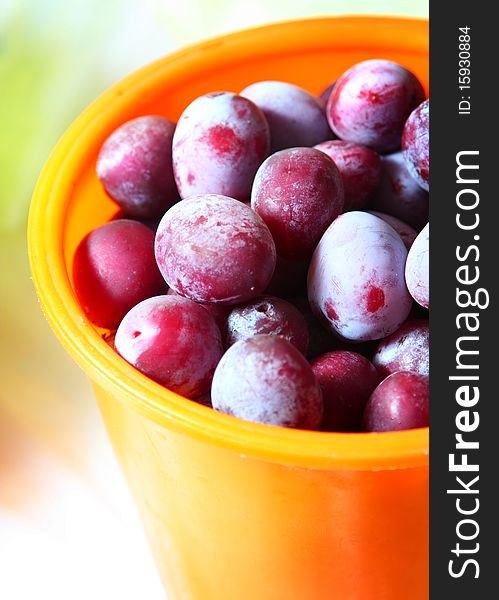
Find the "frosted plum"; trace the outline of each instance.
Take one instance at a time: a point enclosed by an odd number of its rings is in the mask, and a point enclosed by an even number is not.
[[[300,260],[311,256],[320,238],[328,226],[342,212],[344,201],[343,186],[340,173],[331,159],[322,152],[313,148],[290,148],[273,154],[258,169],[252,189],[251,205],[254,211],[260,215],[269,228],[275,241],[277,252],[282,257],[293,260]]]
[[[380,342],[373,359],[373,363],[383,378],[391,374],[398,371],[408,371],[425,376],[429,376],[429,324],[427,320],[410,320],[405,323],[395,332]]]
[[[269,124],[272,153],[287,148],[301,146],[312,146],[323,141],[334,137],[330,129],[320,100],[302,88],[289,83],[278,81],[262,81],[250,85],[241,91],[241,95],[253,101],[263,112]]]
[[[429,308],[429,222],[418,235],[410,249],[407,258],[405,273],[407,287],[410,293],[416,302],[425,308]]]
[[[213,318],[204,308],[185,298],[174,296],[164,295],[147,299],[137,305],[126,314],[118,328],[115,339],[115,347],[119,354],[132,365],[150,378],[175,392],[190,398],[196,398],[209,391],[213,374],[223,352],[220,330]]]
[[[246,205],[236,200],[218,195],[204,195],[184,200],[171,208],[164,216],[158,228],[155,245],[156,261],[163,276],[170,286],[179,294],[201,303],[237,304],[260,295],[270,282],[275,266],[276,258],[275,245],[269,230],[260,217]]]
[[[182,198],[204,194],[217,194],[224,195],[243,201],[249,200],[253,178],[259,166],[268,154],[270,141],[268,124],[261,110],[251,101],[236,94],[228,92],[213,92],[197,98],[186,108],[179,119],[173,139],[173,166],[178,189]]]
[[[262,296],[254,300],[233,308],[227,318],[225,339],[227,347],[242,339],[248,338],[258,334],[278,335],[289,341],[305,355],[307,351],[308,341],[308,330],[306,321],[299,311],[290,303],[278,298],[270,296]]]
[[[363,430],[371,432],[381,432],[403,430],[429,426],[429,391],[428,378],[415,373],[405,372],[396,372],[382,381],[374,391],[368,401],[364,411],[363,422]]]
[[[329,431],[360,431],[361,427],[364,408],[371,394],[378,384],[380,379],[375,367],[367,358],[355,352],[347,351],[332,351],[316,358],[311,363],[312,369],[322,389],[324,406],[322,429]]]
[[[123,317],[134,305],[148,297],[164,293],[167,288],[154,259],[154,233],[142,223],[126,219],[119,219],[105,224],[90,232],[78,245],[73,261],[73,275],[75,292],[84,311],[93,324],[104,328],[115,329]]]
[[[115,130],[103,144],[97,162],[97,174],[106,191],[125,212],[126,216],[142,219],[153,219],[162,215],[179,198],[174,178],[172,163],[172,141],[175,128],[175,124],[164,118],[157,116],[142,116],[127,122]]]
[[[360,341],[380,339],[395,331],[406,319],[411,309],[412,299],[407,290],[404,279],[404,267],[407,255],[407,250],[401,238],[393,228],[377,217],[366,212],[352,211],[342,215],[333,222],[322,238],[313,255],[308,276],[308,294],[312,309],[336,334],[347,340]]]
[[[429,215],[429,194],[420,187],[408,169],[402,153],[398,152],[382,158],[382,169],[379,187],[369,207],[375,210],[383,212],[400,219],[420,231],[428,221]]]
[[[322,392],[310,366],[299,350],[282,337],[269,335],[258,335],[251,338],[239,341],[229,348],[218,365],[214,375],[211,392],[213,408],[221,412],[254,422],[270,425],[306,429],[316,429],[320,427],[323,409]]]
[[[402,148],[405,160],[409,170],[421,187],[425,190],[429,191],[429,100],[426,100],[413,111],[405,124],[402,141]]]
[[[418,232],[412,227],[405,223],[399,219],[390,215],[381,212],[375,211],[366,211],[380,218],[392,227],[400,236],[407,248],[409,250],[418,234]]]
[[[424,99],[424,90],[414,74],[393,61],[374,59],[358,63],[345,72],[337,81],[328,102],[327,115],[331,127],[339,138],[368,146],[379,152],[386,153],[400,148],[403,129],[406,121],[410,114]]]
[[[381,161],[378,154],[365,146],[341,140],[325,141],[315,146],[330,157],[338,168],[342,178],[344,189],[345,203],[344,210],[354,210],[363,208],[375,191],[380,181],[381,169]]]

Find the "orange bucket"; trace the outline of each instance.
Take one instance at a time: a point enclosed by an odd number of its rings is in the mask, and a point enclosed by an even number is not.
[[[421,600],[428,597],[428,429],[376,434],[338,434],[281,429],[245,422],[219,413],[167,391],[135,370],[117,355],[85,317],[76,300],[71,283],[71,263],[76,244],[91,229],[107,221],[117,209],[104,194],[95,174],[96,157],[103,141],[120,123],[142,114],[158,114],[176,120],[186,105],[200,94],[216,90],[238,90],[259,79],[287,80],[317,93],[354,62],[372,57],[392,59],[412,69],[427,87],[428,79],[428,25],[426,21],[368,17],[364,18],[328,18],[282,23],[226,36],[177,52],[135,73],[109,89],[76,120],[57,145],[43,171],[34,195],[29,220],[29,248],[34,282],[46,318],[65,347],[90,378],[111,439],[138,506],[169,598],[179,600]]]

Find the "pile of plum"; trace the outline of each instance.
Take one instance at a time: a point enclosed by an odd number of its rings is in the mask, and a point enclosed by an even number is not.
[[[124,359],[154,381],[179,394],[236,417],[269,425],[330,431],[388,431],[428,426],[428,317],[429,297],[428,273],[429,105],[419,80],[409,70],[394,62],[378,59],[356,63],[318,97],[294,85],[278,81],[259,81],[236,93],[221,91],[197,97],[184,111],[176,124],[160,116],[143,116],[124,123],[104,142],[97,161],[97,176],[120,210],[116,218],[90,232],[80,243],[74,256],[73,277],[76,295],[92,324],[115,332],[114,347]]]

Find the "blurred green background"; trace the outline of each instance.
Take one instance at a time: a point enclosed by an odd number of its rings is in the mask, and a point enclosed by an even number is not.
[[[7,600],[49,599],[158,599],[163,597],[139,524],[108,443],[86,379],[61,348],[45,322],[37,303],[29,273],[25,236],[29,202],[39,172],[60,135],[74,119],[98,94],[129,72],[177,48],[230,31],[284,19],[343,14],[385,14],[427,17],[429,1],[375,0],[9,0],[0,0],[0,328],[2,342],[0,346],[0,598]]]

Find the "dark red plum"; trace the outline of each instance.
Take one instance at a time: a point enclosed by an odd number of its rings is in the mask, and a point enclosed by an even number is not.
[[[164,216],[158,228],[155,246],[156,261],[165,280],[179,294],[201,303],[237,304],[260,295],[269,284],[275,267],[276,258],[275,245],[269,230],[260,217],[250,208],[241,202],[227,197],[212,194],[186,199],[172,207]]]
[[[315,358],[311,363],[312,369],[322,389],[324,406],[322,429],[329,431],[361,431],[363,411],[368,399],[380,381],[380,377],[372,363],[365,357],[355,352],[347,351],[334,351]]]
[[[251,205],[254,211],[260,215],[269,228],[275,241],[277,253],[284,258],[292,260],[302,260],[310,257],[322,235],[328,226],[342,211],[344,202],[343,186],[338,168],[328,156],[315,148],[291,148],[273,154],[259,168],[253,185]]]
[[[363,430],[370,432],[382,432],[404,430],[429,426],[429,392],[428,377],[408,372],[396,372],[382,381],[374,391],[368,401],[364,411],[363,422]]]
[[[405,271],[405,276],[408,290],[416,302],[425,308],[429,308],[429,222],[418,235],[409,251]]]
[[[306,321],[299,311],[292,304],[281,299],[270,296],[262,296],[254,300],[233,308],[227,318],[225,339],[227,348],[236,342],[259,334],[274,335],[280,336],[292,343],[302,354],[306,355],[308,343],[308,330]]]
[[[216,194],[228,196],[241,201],[249,200],[254,176],[259,166],[268,154],[270,141],[268,124],[261,110],[252,101],[230,92],[214,92],[197,98],[186,108],[179,119],[173,140],[173,166],[178,189],[182,198],[205,194]]]
[[[414,228],[419,232],[429,220],[429,194],[420,187],[408,169],[402,153],[398,152],[382,158],[382,169],[379,187],[369,207],[400,219]]]
[[[411,309],[412,299],[407,290],[404,279],[404,268],[408,250],[395,230],[381,219],[366,212],[352,211],[339,216],[330,226],[322,238],[313,255],[308,274],[308,296],[312,310],[325,325],[342,338],[351,341],[363,341],[380,339],[392,333],[405,321]]]
[[[286,148],[302,146],[308,147],[334,137],[329,127],[322,104],[319,99],[300,87],[282,81],[262,81],[250,85],[241,91],[241,95],[253,101],[263,112],[268,122],[270,129],[271,149],[272,153]]]
[[[404,158],[410,172],[421,187],[428,192],[429,188],[429,100],[424,100],[411,114],[405,124],[402,141],[402,147]]]
[[[213,318],[204,308],[185,298],[165,295],[147,299],[137,305],[127,313],[120,324],[116,333],[115,342],[116,349],[121,356],[141,372],[172,391],[190,398],[196,398],[209,391],[213,374],[223,352],[220,330]]]
[[[78,245],[73,261],[73,275],[75,292],[84,311],[92,323],[102,328],[115,329],[125,314],[137,303],[151,296],[166,293],[167,287],[157,267],[154,256],[154,233],[144,225],[133,220],[121,219],[105,224],[90,232]]]
[[[330,126],[339,138],[367,146],[381,153],[391,152],[400,148],[404,125],[411,112],[424,100],[424,89],[414,74],[399,64],[388,60],[374,59],[358,63],[345,72],[337,81],[328,102],[327,113]]]
[[[269,425],[305,429],[319,429],[321,422],[323,409],[322,392],[308,362],[297,348],[282,337],[269,335],[258,335],[237,342],[227,350],[216,369],[212,385],[212,405],[216,410],[246,420]]]
[[[427,320],[410,320],[405,323],[395,332],[380,342],[373,358],[373,363],[383,378],[398,371],[406,371],[429,377],[429,324]]]
[[[157,116],[142,116],[127,122],[114,131],[103,144],[97,162],[97,174],[109,196],[124,210],[127,216],[140,219],[152,219],[162,216],[170,206],[178,200],[178,193],[174,179],[172,163],[172,141],[175,129],[175,124],[164,118]]]
[[[325,141],[315,146],[330,157],[338,168],[342,178],[345,198],[344,211],[361,209],[365,206],[376,190],[380,180],[381,170],[381,161],[378,154],[365,146],[341,140]]]

